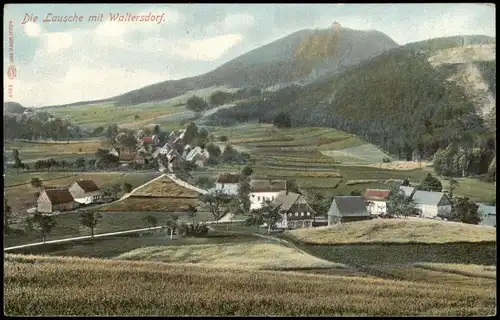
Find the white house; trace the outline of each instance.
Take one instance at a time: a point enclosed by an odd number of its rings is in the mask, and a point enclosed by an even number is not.
[[[188,153],[186,157],[186,160],[190,162],[194,162],[197,166],[202,167],[205,165],[210,156],[209,152],[207,150],[200,148],[202,147],[197,146]]]
[[[412,198],[415,204],[415,207],[423,218],[435,218],[438,214],[442,215],[451,214],[451,203],[448,198],[444,193],[440,192],[434,192],[428,191],[416,190],[413,194]]]
[[[251,206],[250,207],[251,210],[261,208],[263,201],[268,200],[272,201],[277,197],[278,193],[282,192],[286,192],[286,180],[254,180],[252,179],[250,183],[251,190],[250,195]]]
[[[102,198],[103,194],[97,185],[91,180],[78,180],[73,183],[68,189],[74,199],[75,202],[82,204],[89,204],[97,202]]]
[[[368,212],[372,215],[378,215],[387,213],[387,199],[390,193],[390,190],[382,189],[367,189],[364,194],[364,198],[367,203],[367,208]]]
[[[215,189],[218,191],[226,193],[224,194],[233,195],[237,195],[239,189],[240,175],[236,173],[223,173],[221,174],[220,174],[216,181],[216,184]]]
[[[478,203],[478,212],[481,216],[481,220],[479,224],[480,225],[492,227],[496,227],[496,206],[492,206]]]

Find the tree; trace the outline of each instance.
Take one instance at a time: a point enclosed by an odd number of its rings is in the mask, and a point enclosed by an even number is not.
[[[143,217],[143,220],[146,224],[150,230],[158,225],[158,221],[157,218],[151,215],[146,215],[148,216]]]
[[[233,199],[227,194],[219,190],[214,191],[200,196],[200,201],[205,203],[213,217],[216,222],[216,225],[218,225],[218,221],[227,214],[230,210],[230,203]]]
[[[261,213],[260,214],[264,223],[267,224],[268,230],[269,234],[271,230],[276,228],[276,224],[282,221],[283,217],[281,213],[280,212],[280,206],[279,206],[275,204],[270,200],[265,200],[263,203],[262,207],[258,209],[255,210]]]
[[[227,142],[229,140],[227,136],[223,135],[219,137],[219,141],[222,142]]]
[[[99,212],[95,212],[88,210],[80,210],[79,214],[80,220],[81,225],[82,225],[90,229],[91,233],[91,238],[94,238],[94,232],[96,227],[100,221],[103,217]]]
[[[404,186],[410,186],[410,182],[408,178],[405,178],[402,183],[401,185]]]
[[[195,123],[191,122],[190,122],[186,128],[186,130],[184,134],[184,141],[188,144],[192,143],[198,136],[198,128]]]
[[[353,189],[350,193],[350,196],[362,196],[362,192],[360,190],[356,189],[354,191]]]
[[[263,215],[261,210],[254,210],[256,209],[252,210],[251,209],[249,217],[243,222],[243,225],[250,226],[254,226],[258,228],[260,226],[264,224]]]
[[[409,197],[400,189],[396,187],[393,187],[387,199],[387,213],[390,215],[400,215],[406,217],[412,215],[415,211],[414,207],[415,205],[414,201]]]
[[[287,194],[289,192],[292,192],[300,194],[302,193],[295,180],[287,180],[286,183]]]
[[[178,216],[169,216],[165,222],[164,227],[170,231],[170,238],[172,241],[174,232],[178,227]]]
[[[186,109],[191,111],[195,113],[197,117],[200,117],[203,111],[207,110],[209,107],[206,101],[199,97],[195,95],[193,96],[187,100],[186,105]]]
[[[31,179],[30,183],[33,188],[40,188],[42,186],[42,182],[38,177],[35,177],[31,178]]]
[[[481,217],[478,211],[479,206],[466,197],[462,197],[457,199],[456,200],[451,213],[448,220],[455,221],[470,224],[477,224],[481,221]]]
[[[11,230],[10,228],[11,224],[12,226],[13,220],[12,208],[9,206],[6,198],[4,198],[4,234],[8,234],[10,231]]]
[[[244,167],[241,171],[242,175],[245,177],[250,177],[253,173],[254,172],[252,167],[247,165],[247,166]]]
[[[212,178],[205,176],[201,176],[196,180],[195,184],[199,187],[203,189],[210,189],[214,187],[215,187],[215,182]]]
[[[122,132],[116,136],[116,142],[122,147],[129,150],[131,152],[136,149],[138,141],[134,135],[134,132],[130,130],[127,130]]]
[[[454,195],[454,190],[459,186],[459,182],[453,178],[449,180],[449,198],[452,199]]]
[[[160,126],[159,125],[155,125],[153,129],[153,134],[158,135],[160,134],[161,130]]]
[[[250,193],[251,189],[250,180],[247,176],[242,176],[239,182],[237,198],[238,206],[240,212],[244,214],[248,214],[250,212],[251,202],[250,197]]]
[[[132,185],[129,183],[123,183],[121,190],[125,193],[130,193],[133,189]]]
[[[33,216],[28,218],[26,223],[27,229],[38,231],[42,237],[42,241],[45,243],[47,237],[55,226],[56,222],[53,216],[47,215],[37,212],[33,214]]]
[[[189,218],[194,225],[195,221],[195,220],[197,212],[198,211],[196,207],[190,204],[186,210],[188,218]]]
[[[25,169],[25,166],[23,162],[18,158],[17,157],[14,161],[14,167],[17,171],[18,175],[19,174],[19,170],[21,170]]]
[[[79,170],[85,167],[86,163],[85,159],[83,158],[79,158],[75,161],[75,165],[78,170]]]
[[[230,95],[229,93],[221,91],[214,91],[216,92],[212,93],[209,99],[210,105],[217,107],[225,104],[227,101]]]
[[[273,125],[279,128],[290,128],[291,126],[291,119],[288,113],[283,112],[279,112],[273,119]]]
[[[19,151],[17,149],[13,149],[11,155],[12,153],[12,157],[14,160],[19,158]]]
[[[118,128],[117,124],[112,124],[107,127],[105,136],[110,144],[113,145],[116,143],[116,139],[115,139],[119,132],[119,128]]]
[[[113,195],[114,193],[114,197],[117,198],[118,198],[118,192],[119,194],[122,190],[120,185],[118,184],[113,184],[112,186],[111,184],[110,191]]]
[[[424,179],[421,182],[417,189],[427,191],[441,192],[442,190],[442,184],[439,179],[435,178],[431,173],[428,173]]]
[[[488,175],[490,180],[496,182],[496,157],[494,157],[490,164],[488,168]]]

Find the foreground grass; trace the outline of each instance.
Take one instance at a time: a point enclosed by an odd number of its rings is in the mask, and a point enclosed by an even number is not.
[[[271,315],[296,316],[319,315],[342,316],[427,315],[462,316],[494,314],[496,306],[495,286],[490,284],[472,287],[361,278],[348,278],[267,271],[236,270],[185,265],[173,265],[151,262],[92,260],[76,258],[46,257],[5,255],[5,314],[12,315],[199,315]]]
[[[222,267],[227,267],[259,269],[276,269],[317,268],[346,268],[343,265],[319,259],[301,252],[295,249],[276,244],[238,243],[240,244],[198,245],[188,245],[180,247],[168,246],[156,246],[137,249],[123,254],[117,257],[117,259],[131,260],[146,260],[183,263],[194,263]]]
[[[286,236],[301,242],[311,244],[338,244],[361,243],[430,243],[467,242],[496,241],[496,230],[479,226],[466,224],[440,221],[425,219],[409,219],[378,219],[356,222],[341,224],[328,227],[323,227],[307,229],[299,229],[285,232]]]

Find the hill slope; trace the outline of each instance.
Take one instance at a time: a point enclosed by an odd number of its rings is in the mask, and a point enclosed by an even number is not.
[[[234,108],[220,111],[212,116],[212,124],[227,124],[229,120],[238,119],[242,121],[257,120],[270,123],[276,114],[283,111],[289,114],[294,125],[332,127],[362,136],[371,143],[375,144],[391,154],[411,159],[414,150],[423,155],[432,155],[440,147],[446,147],[451,140],[468,141],[482,137],[486,140],[495,138],[493,134],[485,132],[484,117],[479,114],[474,101],[467,96],[462,85],[449,80],[457,71],[447,65],[433,66],[428,60],[440,51],[461,45],[462,37],[453,37],[423,41],[390,50],[341,72],[303,87],[298,86],[290,87],[262,96],[260,100],[239,104]],[[496,79],[491,75],[495,73],[496,63],[480,61],[482,71],[496,89]],[[495,39],[479,36],[466,38],[473,44],[494,44]]]
[[[323,30],[301,30],[256,49],[228,62],[212,71],[202,75],[178,80],[171,80],[144,87],[107,100],[113,100],[122,105],[131,105],[141,103],[169,99],[181,95],[187,91],[216,86],[239,87],[251,87],[266,88],[273,85],[286,83],[303,78],[309,74],[313,66],[309,65],[310,57],[318,53],[318,49],[310,39],[319,39],[323,45],[320,51],[329,47],[336,47],[335,51],[314,63],[318,66],[327,67],[329,71],[335,71],[341,67],[351,65],[375,56],[386,50],[398,47],[398,44],[385,34],[374,31],[359,31],[346,28],[342,28],[335,37],[330,37],[331,29]],[[304,54],[297,54],[300,48]],[[308,65],[305,69],[303,65]]]

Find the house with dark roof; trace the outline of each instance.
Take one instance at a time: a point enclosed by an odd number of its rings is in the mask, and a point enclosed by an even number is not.
[[[390,194],[390,190],[384,189],[366,189],[364,196],[368,212],[372,215],[378,215],[387,213],[387,200]]]
[[[236,173],[221,173],[218,177],[216,181],[216,184],[215,189],[220,192],[224,192],[225,194],[232,195],[236,195],[238,194],[240,178],[240,174]]]
[[[494,227],[496,228],[496,206],[492,206],[478,203],[478,213],[479,213],[481,217],[481,222],[480,220],[479,225]]]
[[[361,196],[335,196],[328,212],[328,225],[366,220],[372,219],[366,208],[365,203],[365,199]]]
[[[415,208],[422,218],[435,218],[439,215],[444,216],[451,213],[452,206],[450,201],[444,192],[434,192],[428,191],[416,190],[413,194],[412,198],[415,204]]]
[[[305,198],[299,194],[291,192],[281,191],[276,196],[273,203],[279,206],[280,211],[283,216],[283,220],[278,224],[278,228],[294,229],[299,228],[310,228],[314,226],[315,212],[313,208],[309,206]]]
[[[250,210],[261,208],[263,201],[268,200],[273,201],[280,192],[287,191],[286,186],[286,180],[256,180],[252,179],[250,183],[250,199],[251,203]]]
[[[46,189],[42,191],[37,201],[37,211],[44,213],[50,213],[58,211],[66,211],[76,209],[77,205],[73,197],[67,188],[58,188],[56,189]]]
[[[99,187],[95,183],[94,181],[90,180],[78,180],[73,183],[68,189],[71,194],[76,202],[80,204],[88,204],[95,203],[102,199],[103,194]]]

